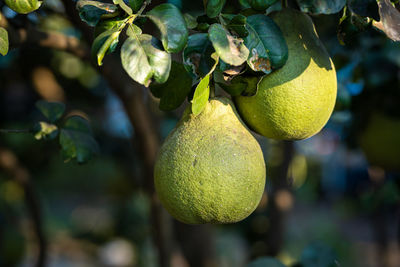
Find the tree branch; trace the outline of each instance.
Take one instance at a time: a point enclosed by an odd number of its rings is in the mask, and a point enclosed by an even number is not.
[[[40,267],[44,266],[46,261],[47,255],[47,244],[43,230],[43,224],[39,202],[37,195],[31,182],[31,178],[29,173],[27,169],[22,166],[19,162],[14,153],[6,149],[0,148],[0,168],[4,169],[24,190],[25,202],[27,208],[30,214],[33,223],[34,231],[36,235],[38,243],[39,250],[37,260],[35,266]]]
[[[55,32],[48,32],[40,31],[32,27],[18,29],[12,26],[6,18],[0,13],[0,27],[6,28],[9,34],[10,47],[17,47],[25,45],[36,45],[49,48],[53,48],[58,50],[62,50],[73,54],[81,58],[86,59],[90,59],[90,54],[88,48],[83,45],[77,38],[71,36],[67,36],[63,34]]]
[[[169,266],[172,246],[171,245],[171,219],[162,208],[154,191],[153,176],[153,170],[157,152],[160,144],[158,135],[149,111],[143,101],[143,93],[142,86],[134,82],[125,72],[120,62],[115,57],[109,56],[106,60],[104,66],[98,70],[108,82],[113,91],[118,95],[135,130],[134,142],[138,142],[140,152],[143,156],[145,183],[145,188],[151,199],[153,239],[158,248],[160,266]],[[69,52],[83,59],[90,60],[90,51],[77,38],[66,36],[60,33],[39,31],[33,28],[23,29],[17,29],[12,26],[4,16],[0,12],[0,26],[6,28],[9,34],[11,48],[23,45],[36,45]],[[81,31],[85,40],[89,43],[93,43],[93,31],[84,23],[80,19],[75,7],[75,2],[68,0],[62,0],[65,7],[66,13],[73,25]]]
[[[127,75],[122,66],[120,60],[112,56],[105,58],[105,62],[99,70],[103,76],[108,82],[113,91],[116,93],[121,100],[132,125],[135,131],[134,142],[139,144],[139,151],[143,157],[145,188],[151,200],[151,219],[153,240],[158,249],[159,266],[166,267],[170,265],[170,261],[172,246],[172,226],[170,217],[161,206],[154,190],[153,173],[157,152],[160,146],[158,134],[149,111],[143,101],[143,87],[135,82]],[[82,32],[85,39],[88,43],[93,43],[93,32],[87,25],[82,22],[76,10],[74,2],[69,0],[62,0],[66,13],[76,28]]]

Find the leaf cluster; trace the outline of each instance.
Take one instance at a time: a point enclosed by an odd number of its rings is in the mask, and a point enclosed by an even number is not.
[[[91,159],[94,154],[98,153],[99,148],[97,143],[93,136],[89,122],[81,116],[76,115],[68,116],[62,119],[65,113],[65,105],[62,103],[41,100],[35,103],[38,110],[39,110],[46,120],[37,122],[33,127],[33,131],[34,135],[37,140],[52,140],[58,138],[61,149],[61,153],[65,161],[75,160],[79,163],[84,163]]]

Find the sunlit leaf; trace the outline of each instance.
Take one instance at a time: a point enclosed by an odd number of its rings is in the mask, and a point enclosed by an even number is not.
[[[346,0],[296,0],[302,12],[307,12],[313,14],[331,14],[338,13],[346,4]]]
[[[129,15],[132,15],[133,14],[133,10],[123,1],[125,0],[113,0],[113,3],[120,6],[120,7],[123,11]]]
[[[159,107],[161,110],[168,111],[174,110],[180,106],[191,91],[192,82],[192,78],[187,72],[182,64],[172,60],[171,71],[168,80],[163,84],[151,84],[150,89],[154,96],[160,98],[160,102]]]
[[[84,21],[89,25],[92,26],[96,26],[97,24],[103,16],[113,14],[117,14],[118,8],[116,5],[112,4],[104,3],[96,1],[86,0],[79,0],[76,5],[76,7],[79,13],[80,18]]]
[[[112,29],[102,33],[98,36],[97,36],[92,45],[92,49],[91,50],[92,54],[92,58],[96,59],[96,63],[100,66],[102,65],[102,61],[105,55],[113,52],[117,46],[119,39],[120,31]]]
[[[36,10],[40,7],[43,2],[44,1],[38,0],[4,0],[5,4],[10,8],[16,12],[22,14],[27,14]]]
[[[35,139],[39,140],[48,139],[53,139],[57,137],[58,133],[58,128],[56,125],[47,123],[42,121],[37,123],[33,126],[33,130]]]
[[[228,32],[219,24],[214,24],[210,26],[208,34],[209,38],[212,43],[215,50],[221,59],[227,63],[231,65],[236,66],[243,64],[247,59],[249,55],[249,51],[243,43],[243,40],[235,37]]]
[[[159,5],[147,13],[147,17],[155,23],[159,30],[161,34],[161,40],[164,48],[167,52],[172,53],[176,53],[182,50],[185,46],[187,42],[188,38],[188,31],[184,17],[176,6],[167,3]]]
[[[9,47],[8,33],[7,30],[1,27],[0,28],[0,54],[2,54],[4,56],[8,53]]]
[[[128,36],[133,37],[137,36],[142,34],[142,32],[141,28],[134,24],[130,24],[128,27],[126,32]]]
[[[198,115],[203,111],[207,104],[209,98],[210,90],[209,84],[210,80],[210,75],[206,75],[205,77],[201,79],[200,83],[197,85],[192,101],[192,105],[191,110],[192,108],[192,113],[197,116]]]
[[[167,81],[171,66],[171,55],[160,49],[157,43],[159,41],[152,36],[145,34],[128,38],[121,47],[121,58],[122,64],[125,70],[130,76],[134,80],[146,86],[150,84],[152,78],[158,83],[163,83]]]
[[[246,26],[250,34],[245,39],[245,45],[250,50],[250,54],[247,60],[248,65],[255,71],[261,71],[268,74],[274,69],[280,68],[286,63],[288,56],[288,47],[281,31],[274,21],[267,16],[259,14],[248,17],[247,20]]]
[[[58,102],[50,102],[42,100],[38,100],[35,105],[40,111],[49,121],[53,123],[60,119],[64,113],[65,111],[65,104]]]

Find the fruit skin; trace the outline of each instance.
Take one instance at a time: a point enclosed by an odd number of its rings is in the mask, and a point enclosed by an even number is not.
[[[288,62],[280,69],[263,77],[259,84],[259,89],[256,95],[251,97],[239,96],[235,98],[236,105],[241,116],[248,126],[261,135],[274,139],[285,140],[298,140],[308,138],[319,132],[328,121],[335,105],[337,90],[337,82],[335,68],[323,45],[319,40],[311,19],[304,13],[291,9],[286,9],[282,11],[273,13],[271,17],[280,27],[287,42],[289,50]]]
[[[5,0],[5,4],[11,9],[18,13],[23,14],[27,14],[36,10],[41,6],[42,2],[43,1],[35,0]]]
[[[360,133],[359,138],[360,147],[365,154],[368,161],[371,165],[378,166],[389,171],[400,171],[400,141],[399,137],[400,127],[400,119],[395,119],[387,116],[379,112],[374,112],[371,116],[366,128]]]
[[[216,223],[232,223],[242,220],[254,211],[258,204],[264,191],[266,171],[263,155],[259,144],[239,118],[232,102],[226,98],[214,98],[208,102],[202,113],[196,116],[192,114],[190,105],[186,110],[182,118],[175,128],[167,138],[161,148],[155,166],[155,188],[161,202],[171,215],[180,221],[189,224]]]

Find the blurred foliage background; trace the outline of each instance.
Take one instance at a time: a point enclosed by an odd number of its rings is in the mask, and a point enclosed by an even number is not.
[[[254,259],[264,256],[276,257],[288,266],[400,266],[400,192],[400,46],[375,29],[352,35],[345,46],[340,45],[336,35],[340,14],[313,16],[318,32],[336,65],[339,85],[337,104],[333,116],[320,134],[307,140],[296,142],[278,142],[257,136],[265,154],[267,166],[267,184],[265,194],[257,210],[248,219],[233,225],[188,226],[177,222],[166,216],[160,221],[170,230],[167,234],[172,266],[202,266],[239,267]],[[144,174],[146,170],[135,132],[120,100],[100,73],[90,63],[69,53],[36,46],[26,45],[10,51],[8,55],[0,58],[0,129],[23,129],[44,118],[35,107],[36,100],[59,101],[66,104],[68,114],[78,114],[89,119],[101,152],[87,164],[79,165],[73,162],[64,163],[56,141],[38,141],[28,134],[0,134],[0,266],[32,266],[40,247],[45,246],[47,266],[158,266],[158,251],[152,236],[150,197],[144,188],[147,182]],[[0,3],[1,12],[8,18],[33,25],[41,30],[58,32],[80,38],[82,33],[71,23],[61,2],[57,0],[47,0],[38,12],[21,17]],[[178,120],[184,107],[170,113],[159,112],[157,100],[144,90],[141,97],[156,127],[160,141],[166,137]],[[198,14],[203,10],[201,1],[169,0],[186,12]],[[31,208],[36,203],[41,215],[40,222],[43,240],[38,239],[36,226],[32,219]],[[226,12],[235,12],[236,4],[227,4]]]

